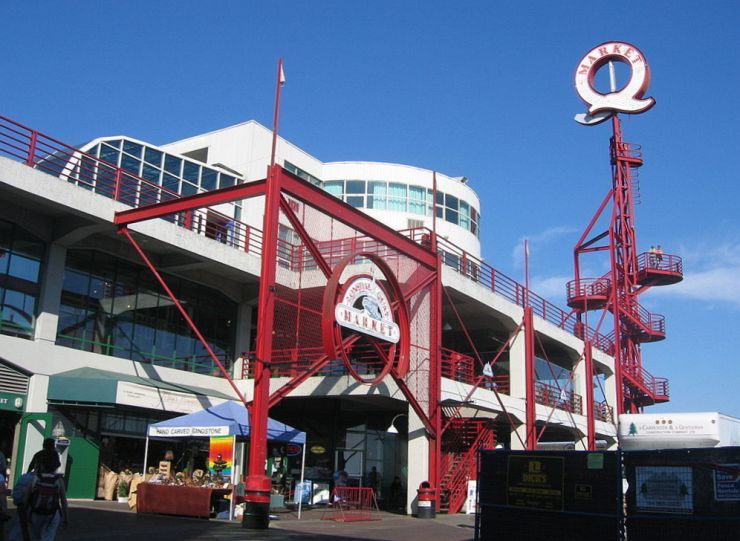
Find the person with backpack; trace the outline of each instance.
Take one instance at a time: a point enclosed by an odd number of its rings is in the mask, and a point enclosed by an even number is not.
[[[47,454],[38,458],[34,464],[34,472],[26,475],[30,476],[23,501],[18,510],[21,528],[16,532],[23,535],[16,538],[11,536],[11,540],[26,541],[54,541],[59,524],[67,526],[67,502],[65,488],[63,480],[56,472],[59,466],[58,456]]]

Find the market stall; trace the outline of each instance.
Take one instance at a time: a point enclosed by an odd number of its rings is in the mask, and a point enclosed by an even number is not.
[[[188,516],[208,517],[213,507],[218,508],[218,499],[231,494],[236,481],[241,477],[243,466],[240,462],[242,453],[235,452],[238,443],[248,440],[251,432],[248,412],[241,404],[234,402],[226,402],[205,409],[148,426],[144,465],[148,460],[149,438],[209,438],[209,454],[207,471],[175,472],[166,460],[159,463],[159,467],[147,482],[138,485],[137,496],[137,513],[158,513]],[[301,483],[303,479],[305,456],[305,433],[276,420],[268,419],[268,441],[299,445],[304,449],[301,461]],[[234,497],[229,500],[229,517],[233,516]]]

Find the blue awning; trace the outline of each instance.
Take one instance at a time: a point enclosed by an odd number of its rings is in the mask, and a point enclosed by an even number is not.
[[[155,437],[204,437],[233,435],[245,437],[249,437],[251,433],[251,427],[247,410],[241,403],[229,401],[196,412],[153,424],[148,425],[148,435]],[[305,433],[274,419],[268,419],[267,440],[305,444],[306,438]]]

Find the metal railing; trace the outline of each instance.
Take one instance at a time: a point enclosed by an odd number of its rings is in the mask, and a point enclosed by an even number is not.
[[[138,207],[179,198],[180,194],[136,175],[124,169],[18,123],[0,115],[0,153],[17,160],[27,165],[87,190],[134,207]],[[165,220],[222,243],[257,255],[261,255],[262,235],[261,231],[216,210],[206,208],[169,215]]]
[[[613,407],[609,405],[606,401],[599,402],[595,401],[593,404],[593,410],[595,419],[599,420],[604,422],[613,424],[614,420]]]
[[[638,255],[637,259],[638,267],[638,271],[654,270],[683,275],[683,269],[682,258],[676,255],[653,252],[645,252]]]
[[[475,358],[446,348],[441,348],[441,359],[442,363],[441,370],[442,376],[457,381],[471,385],[476,384],[480,376],[475,369]],[[510,378],[508,374],[499,374],[491,377],[485,376],[480,383],[480,388],[491,390],[495,389],[499,393],[510,394]]]
[[[582,407],[582,397],[572,391],[558,388],[540,381],[535,382],[535,401],[542,405],[554,407],[562,410],[581,415],[583,410]]]

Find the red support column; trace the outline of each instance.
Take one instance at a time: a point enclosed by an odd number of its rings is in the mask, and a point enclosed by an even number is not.
[[[590,451],[596,451],[594,399],[593,386],[593,369],[592,344],[590,340],[586,340],[584,346],[585,380],[585,398],[587,414],[587,449]]]
[[[275,305],[275,287],[277,252],[277,235],[279,215],[279,184],[275,174],[276,166],[272,166],[269,171],[267,184],[263,232],[263,247],[261,267],[258,309],[256,356],[254,368],[254,392],[250,420],[251,426],[248,471],[245,486],[245,494],[246,506],[243,518],[243,527],[253,529],[266,529],[269,525],[269,507],[271,487],[271,479],[266,475],[265,468],[267,457],[267,432],[271,373],[269,362],[272,357],[272,340]]]
[[[429,435],[429,471],[428,480],[436,495],[435,509],[438,513],[440,509],[442,472],[440,472],[441,464],[441,454],[442,414],[440,405],[441,399],[441,369],[442,361],[441,357],[442,335],[442,293],[441,270],[442,266],[440,253],[436,252],[437,260],[436,279],[433,284],[432,291],[432,301],[431,305],[432,311],[430,319],[432,326],[431,332],[430,367],[429,380],[430,378],[429,409],[428,414],[435,433]],[[437,243],[435,231],[432,246],[436,248]]]
[[[524,312],[525,354],[526,388],[526,450],[535,450],[537,443],[536,416],[535,385],[536,378],[535,361],[535,349],[534,330],[533,311],[530,306],[525,306]]]

